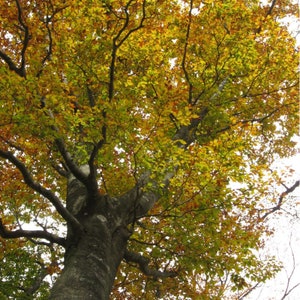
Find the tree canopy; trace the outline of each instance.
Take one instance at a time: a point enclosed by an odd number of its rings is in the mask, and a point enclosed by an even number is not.
[[[298,186],[299,181],[287,187],[284,193],[276,194],[283,177],[270,169],[275,160],[295,154],[293,137],[298,133],[298,81],[297,74],[298,56],[295,41],[282,21],[286,17],[292,18],[297,12],[297,6],[288,0],[274,0],[269,3],[252,0],[209,1],[183,0],[164,1],[156,0],[62,0],[8,1],[0,0],[0,5],[0,255],[0,296],[9,299],[47,299],[51,287],[63,268],[63,256],[68,243],[67,231],[81,238],[89,228],[87,219],[95,214],[104,223],[111,217],[113,224],[128,231],[126,245],[112,290],[113,299],[135,298],[151,299],[162,297],[166,299],[221,299],[239,297],[258,282],[262,282],[274,275],[280,266],[272,259],[262,260],[256,254],[263,245],[263,237],[271,233],[264,221],[282,206],[286,196]],[[78,188],[73,198],[70,178],[74,178],[88,196],[86,202],[68,203],[67,199],[81,199]]]

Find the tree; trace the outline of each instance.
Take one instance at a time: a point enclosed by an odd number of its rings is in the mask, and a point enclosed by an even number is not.
[[[273,1],[266,6],[255,0],[214,1],[94,0],[73,1],[63,0],[30,1],[1,1],[0,10],[1,31],[0,132],[1,221],[0,225],[1,245],[1,296],[9,299],[46,298],[51,285],[50,299],[108,299],[111,292],[115,299],[132,298],[185,298],[218,299],[241,294],[256,282],[262,282],[273,275],[279,267],[273,260],[261,261],[255,254],[255,250],[263,246],[262,236],[269,233],[263,222],[275,206],[279,210],[285,195],[272,205],[267,175],[274,160],[294,154],[293,136],[297,133],[297,52],[294,48],[294,40],[280,20],[296,13],[296,6],[287,0]],[[272,174],[272,180],[279,180],[279,175]]]

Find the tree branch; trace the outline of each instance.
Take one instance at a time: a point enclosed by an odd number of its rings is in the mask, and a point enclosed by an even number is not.
[[[278,0],[272,0],[272,2],[265,16],[266,19],[269,15],[273,14],[272,13],[274,8],[277,1]],[[260,33],[262,29],[262,25],[260,25],[258,29],[257,28],[256,33],[260,34],[258,33]]]
[[[8,65],[9,69],[13,71],[19,75],[19,76],[24,77],[24,75],[21,69],[17,67],[10,57],[2,51],[0,49],[0,58],[2,58],[7,65]]]
[[[34,280],[31,286],[25,289],[23,289],[26,294],[26,296],[33,297],[34,293],[37,292],[41,285],[44,279],[48,274],[47,269],[45,266],[41,266],[41,269],[39,273]]]
[[[146,13],[145,9],[146,1],[144,0],[142,6],[142,16],[140,21],[138,25],[127,32],[123,38],[122,37],[118,43],[118,41],[121,36],[128,26],[130,19],[130,17],[128,9],[130,5],[133,0],[129,0],[125,7],[124,8],[125,14],[126,16],[125,21],[122,27],[113,39],[112,46],[111,60],[110,67],[109,80],[108,95],[109,101],[111,101],[113,97],[114,91],[114,86],[115,68],[117,51],[120,47],[129,37],[132,33],[142,28],[144,22],[146,18]]]
[[[178,275],[177,272],[163,271],[156,270],[149,267],[150,259],[143,256],[137,253],[130,251],[126,250],[124,255],[124,259],[128,262],[133,262],[138,264],[141,271],[147,276],[153,277],[156,278],[160,278],[175,277]]]
[[[15,0],[16,2],[17,7],[18,11],[18,19],[24,31],[24,38],[22,42],[23,42],[23,46],[21,52],[21,64],[19,69],[23,76],[21,77],[26,77],[25,64],[26,64],[25,53],[29,43],[30,37],[28,26],[24,23],[22,16],[22,10],[19,0]]]
[[[48,240],[49,242],[58,244],[62,246],[65,246],[65,239],[50,233],[46,231],[40,230],[24,230],[22,229],[13,231],[7,230],[4,224],[3,223],[1,217],[0,220],[0,234],[3,238],[8,239],[14,239],[22,237],[31,239],[32,238],[39,238]]]
[[[42,15],[40,19],[45,26],[47,32],[48,42],[49,40],[48,45],[45,56],[43,58],[41,62],[41,67],[38,72],[37,71],[36,77],[40,77],[43,71],[44,66],[47,61],[51,60],[51,58],[53,47],[53,42],[52,33],[49,25],[51,24],[53,30],[54,18],[55,16],[62,11],[68,7],[70,6],[68,5],[64,5],[60,7],[54,9],[52,4],[50,0],[50,4],[51,14],[52,15],[48,14],[49,8],[49,6],[47,6],[47,10],[46,15]]]
[[[0,150],[0,156],[5,159],[11,162],[21,173],[23,177],[25,184],[41,195],[48,199],[54,206],[59,214],[73,227],[75,231],[80,232],[82,231],[82,227],[78,221],[63,205],[58,197],[50,190],[45,188],[33,179],[30,173],[24,164],[9,151],[4,151]]]
[[[55,139],[55,143],[63,159],[66,166],[71,173],[88,188],[90,187],[89,184],[89,173],[91,172],[84,172],[82,168],[81,168],[75,163],[66,147],[64,140],[59,137]],[[54,119],[54,117],[52,112],[50,109],[46,112],[45,112],[47,116],[48,116],[52,119]],[[59,133],[59,129],[54,125],[52,125],[51,128],[53,130],[57,133]]]
[[[95,145],[89,160],[87,164],[78,167],[71,158],[68,152],[66,152],[69,161],[68,162],[64,156],[65,160],[67,166],[71,172],[74,177],[84,186],[86,190],[89,195],[94,196],[97,194],[98,190],[97,176],[96,167],[94,164],[94,160],[97,154],[99,149],[98,150],[97,145]],[[68,176],[69,181],[72,176],[71,177],[69,173]],[[100,143],[103,141],[99,142]]]
[[[195,118],[191,120],[189,125],[185,126],[181,126],[174,136],[173,139],[175,141],[183,140],[187,144],[183,144],[179,142],[177,143],[178,147],[185,147],[185,148],[193,142],[196,138],[195,133],[199,124],[204,118],[207,114],[208,112],[208,108],[204,107],[199,113],[197,118]]]
[[[295,182],[294,185],[289,188],[285,188],[287,189],[282,193],[281,194],[276,205],[276,206],[273,207],[269,209],[268,210],[262,217],[262,219],[264,219],[269,215],[280,209],[283,203],[283,199],[289,194],[293,192],[296,188],[300,186],[300,180],[299,180]]]
[[[270,7],[269,8],[268,13],[267,11],[266,17],[272,14],[272,12],[275,6],[277,0],[273,0]]]
[[[40,70],[37,73],[36,77],[40,77],[43,71],[43,69],[45,65],[46,61],[50,60],[51,59],[53,44],[52,33],[49,26],[49,22],[52,20],[53,16],[49,17],[47,15],[46,19],[45,24],[47,31],[49,41],[48,45],[48,49],[46,50],[46,54],[44,58],[42,59],[41,66]]]
[[[292,257],[292,269],[289,275],[288,276],[287,281],[286,288],[282,297],[280,300],[283,300],[287,298],[289,294],[299,286],[300,286],[300,282],[297,283],[291,287],[290,285],[291,285],[292,278],[295,273],[296,268],[295,257],[294,251],[291,244],[291,239],[292,235],[291,233],[289,243],[289,247],[291,251]]]
[[[154,189],[150,191],[140,192],[142,187],[151,181],[150,172],[146,172],[138,181],[135,187],[127,193],[121,197],[121,208],[125,212],[129,213],[128,219],[129,223],[134,222],[136,218],[140,218],[146,215],[147,213],[160,198],[162,194]],[[178,147],[186,149],[189,145],[195,141],[197,137],[196,135],[196,131],[199,125],[205,117],[209,111],[208,107],[203,107],[198,113],[198,117],[191,119],[189,125],[181,126],[174,135],[173,140]],[[174,166],[173,170],[166,173],[160,183],[164,185],[164,189],[166,189],[170,180],[176,173],[177,166]],[[211,101],[216,97],[220,95],[227,83],[230,77],[227,77],[219,84],[218,89],[210,98]],[[153,185],[158,187],[161,186],[159,183],[152,181]],[[135,208],[134,212],[130,211],[131,207]],[[181,141],[185,141],[184,145]]]
[[[101,141],[96,145],[95,145],[88,162],[88,165],[78,166],[74,161],[66,147],[64,140],[60,137],[55,139],[55,143],[64,161],[65,166],[68,171],[67,177],[70,175],[69,172],[86,187],[89,193],[93,195],[98,191],[98,186],[96,178],[96,170],[94,166],[94,160],[97,154],[99,149],[105,141],[105,140],[101,139]],[[53,112],[49,109],[45,114],[54,120]],[[54,125],[52,124],[51,129],[58,133],[59,133],[59,129]],[[86,166],[89,166],[88,171]]]
[[[160,183],[154,182],[150,176],[151,172],[149,171],[144,173],[138,181],[135,187],[120,197],[120,208],[123,212],[128,214],[128,224],[133,222],[137,219],[145,216],[148,212],[153,206],[161,197],[161,188],[158,188],[163,185],[166,190],[170,180],[176,173],[177,166],[175,165],[172,171],[169,171],[165,173],[163,178]],[[174,136],[173,139],[177,144],[178,147],[186,149],[188,145],[195,141],[196,137],[195,133],[198,126],[208,112],[208,108],[203,108],[199,113],[197,118],[193,118],[188,126],[181,126]],[[145,191],[142,191],[142,187],[148,184],[151,180],[153,189]],[[186,143],[179,142],[183,140]],[[134,207],[134,211],[132,211],[132,207]]]
[[[20,67],[17,67],[16,65],[10,57],[2,51],[0,51],[0,58],[2,58],[8,66],[10,70],[14,71],[17,74],[22,77],[26,77],[25,66],[26,62],[25,58],[25,54],[30,38],[29,30],[27,25],[24,22],[22,18],[22,9],[20,4],[18,0],[15,0],[17,6],[18,14],[18,20],[21,26],[20,26],[23,32],[24,30],[24,37],[23,42],[22,40],[23,46],[21,52],[21,63]]]
[[[185,78],[189,86],[189,91],[188,102],[191,103],[192,103],[192,94],[193,86],[190,81],[189,75],[186,68],[186,64],[187,52],[188,43],[190,32],[191,23],[192,15],[193,4],[193,0],[191,0],[190,3],[190,5],[188,17],[188,23],[187,27],[185,40],[184,49],[181,65],[185,76]]]
[[[80,181],[87,186],[88,186],[88,175],[80,169],[77,165],[73,160],[70,154],[67,150],[64,142],[61,138],[57,138],[55,141],[59,151],[63,158],[66,165],[71,173]]]
[[[128,31],[126,35],[121,39],[117,45],[118,48],[125,42],[132,33],[142,28],[143,26],[143,24],[146,18],[146,13],[145,9],[146,1],[144,0],[142,6],[142,16],[139,24],[135,27]],[[132,1],[133,0],[130,0],[126,6],[125,8],[126,20],[123,27],[120,31],[117,36],[117,40],[129,24],[129,15],[128,10],[129,6]]]
[[[94,146],[89,158],[88,164],[89,166],[88,185],[90,188],[89,187],[89,192],[91,192],[91,194],[96,194],[98,190],[97,175],[97,168],[95,164],[95,160],[97,156],[99,151],[105,143],[106,141],[106,127],[107,126],[103,125],[102,130],[102,134],[104,134],[103,138],[96,144]]]

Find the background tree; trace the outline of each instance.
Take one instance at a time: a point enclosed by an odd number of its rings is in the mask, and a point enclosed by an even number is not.
[[[50,299],[107,299],[112,291],[114,299],[133,298],[180,298],[223,299],[227,296],[238,297],[257,282],[261,282],[272,276],[279,268],[272,259],[261,261],[254,252],[263,246],[262,237],[269,232],[264,223],[265,218],[280,208],[286,195],[298,186],[299,181],[278,198],[273,198],[268,187],[270,165],[278,158],[294,155],[293,137],[297,132],[297,53],[294,47],[294,40],[279,20],[295,14],[297,6],[288,1],[273,1],[265,6],[258,1],[161,1],[143,0],[71,1],[65,0],[29,1],[1,1],[0,10],[1,59],[0,110],[1,244],[1,296],[16,299],[47,297],[51,280],[55,280]],[[272,180],[279,182],[280,176],[272,172]]]

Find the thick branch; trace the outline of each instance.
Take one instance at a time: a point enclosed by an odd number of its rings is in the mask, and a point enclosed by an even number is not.
[[[3,223],[2,224],[2,220],[0,217],[0,235],[4,238],[9,239],[22,238],[20,237],[29,238],[39,238],[48,240],[49,242],[58,244],[62,246],[66,245],[65,244],[65,239],[50,233],[46,231],[40,230],[24,230],[22,229],[13,231],[7,230]]]
[[[24,76],[20,68],[17,67],[9,56],[2,51],[0,49],[0,58],[4,60],[4,62],[8,65],[9,69],[13,71],[19,75],[19,76],[24,77]]]
[[[65,208],[58,197],[50,190],[45,188],[33,179],[29,171],[23,163],[18,159],[9,151],[4,151],[0,150],[0,156],[5,159],[6,159],[16,166],[18,170],[22,173],[25,184],[46,198],[53,204],[57,211],[66,221],[70,223],[73,228],[77,231],[81,232],[82,228],[80,224],[76,218]]]
[[[62,156],[69,170],[74,176],[77,179],[84,184],[91,196],[93,196],[97,193],[98,189],[98,184],[96,178],[96,169],[94,165],[94,161],[99,149],[101,148],[105,141],[106,140],[102,140],[97,144],[95,145],[93,150],[90,156],[88,164],[88,171],[85,166],[79,167],[73,160],[69,152],[68,152],[62,139],[56,139],[56,144],[60,153]]]
[[[28,26],[24,23],[22,16],[22,10],[19,0],[16,0],[16,3],[18,11],[18,19],[24,31],[24,38],[22,42],[23,42],[23,46],[21,52],[21,64],[19,69],[23,76],[24,77],[26,77],[25,64],[26,64],[25,55],[26,49],[27,49],[30,37]]]
[[[190,3],[190,5],[188,17],[188,23],[186,33],[184,49],[183,56],[181,64],[185,77],[186,80],[189,86],[189,91],[188,102],[191,103],[192,103],[192,93],[193,87],[190,81],[189,75],[186,68],[186,64],[187,52],[188,43],[190,32],[191,22],[192,18],[193,0],[191,0]]]
[[[25,66],[26,61],[25,58],[25,54],[30,38],[29,30],[27,25],[24,22],[22,18],[22,9],[20,4],[18,0],[15,0],[16,3],[18,11],[18,20],[21,26],[21,28],[24,32],[24,37],[23,42],[22,40],[23,46],[21,52],[21,63],[20,67],[17,67],[16,65],[10,57],[2,51],[0,51],[0,58],[4,60],[4,62],[8,65],[9,69],[13,71],[22,77],[26,77]]]
[[[178,274],[175,272],[165,271],[161,271],[149,268],[150,259],[143,256],[137,253],[130,251],[126,250],[124,255],[124,259],[129,262],[133,262],[138,264],[141,271],[147,276],[153,277],[155,278],[159,278],[176,277]]]
[[[88,177],[86,173],[81,170],[73,160],[70,154],[67,150],[64,142],[62,139],[59,138],[55,140],[55,141],[59,151],[63,158],[70,172],[80,181],[87,186],[88,186]]]
[[[53,16],[48,18],[46,18],[45,25],[47,30],[48,40],[49,38],[48,48],[47,48],[45,57],[42,60],[41,67],[36,76],[38,77],[42,74],[44,66],[45,66],[46,61],[50,60],[51,59],[53,44],[52,34],[49,26],[49,22],[50,22]]]
[[[104,134],[103,140],[102,138],[97,144],[95,144],[91,153],[90,156],[88,163],[89,167],[88,183],[88,187],[90,187],[89,191],[90,193],[95,195],[96,194],[98,190],[97,175],[97,169],[95,164],[95,160],[98,154],[100,148],[101,149],[102,148],[106,141],[106,127],[107,126],[103,125],[102,129],[102,133]]]
[[[54,162],[51,164],[53,168],[57,173],[63,177],[67,178],[69,174],[68,173],[66,170]]]
[[[105,139],[100,141],[95,147],[92,152],[88,163],[89,167],[89,171],[85,166],[83,168],[77,165],[74,161],[71,155],[67,149],[64,140],[61,138],[56,138],[55,141],[57,148],[60,153],[69,172],[77,179],[82,183],[83,183],[89,192],[89,193],[94,194],[97,192],[98,188],[96,177],[96,171],[94,165],[94,160],[97,154],[99,149],[105,141]],[[45,113],[51,118],[54,119],[54,117],[51,110],[49,110]],[[54,125],[50,127],[56,132],[59,133],[59,129]]]

